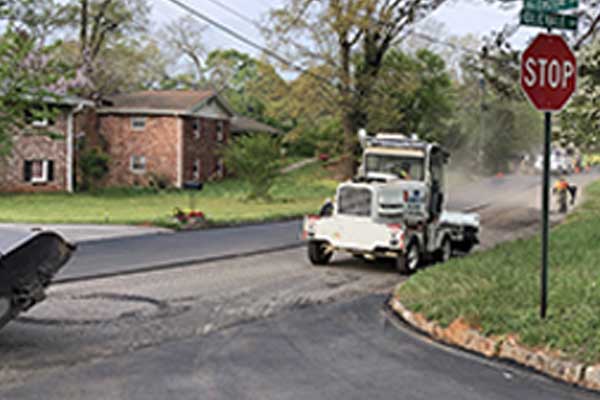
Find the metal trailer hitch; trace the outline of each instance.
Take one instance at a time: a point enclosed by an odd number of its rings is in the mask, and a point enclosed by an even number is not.
[[[46,231],[33,232],[24,230],[0,229],[0,329],[19,315],[45,299],[45,290],[50,284],[52,279],[56,274],[69,260],[76,247],[54,232]]]

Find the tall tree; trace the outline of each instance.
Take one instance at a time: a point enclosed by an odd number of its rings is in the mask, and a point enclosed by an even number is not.
[[[232,50],[215,50],[208,55],[206,62],[206,77],[229,101],[234,109],[240,114],[283,128],[287,119],[282,111],[282,102],[284,98],[289,100],[287,84],[272,65],[262,60],[257,59],[247,54]]]
[[[349,176],[353,174],[354,162],[352,156],[356,147],[356,131],[359,127],[368,125],[368,115],[364,109],[364,101],[369,98],[382,66],[385,55],[395,41],[399,39],[415,23],[437,8],[445,0],[288,0],[281,7],[271,11],[271,22],[268,36],[270,40],[293,55],[294,59],[306,66],[327,66],[332,74],[326,77],[336,82],[335,87],[327,89],[335,99],[335,103],[341,110],[346,160],[344,173]],[[361,59],[354,65],[354,59]],[[323,81],[317,78],[317,83]]]
[[[59,30],[66,24],[67,20],[66,12],[68,5],[56,0],[23,0],[11,2],[7,1],[4,2],[0,1],[0,18],[9,22],[14,29],[26,31],[34,38],[39,45],[48,45],[57,35]]]
[[[571,103],[560,116],[560,126],[559,137],[565,141],[574,143],[584,147],[597,147],[600,143],[600,38],[596,38],[591,42],[581,48],[578,55],[578,61],[580,66],[579,71],[578,89]]]
[[[68,82],[64,79],[59,83],[62,73],[61,67],[48,55],[53,49],[42,46],[25,32],[16,29],[10,23],[0,37],[0,81],[2,85],[0,92],[0,156],[6,156],[12,149],[13,137],[26,127],[26,117],[27,113],[36,119],[52,117],[53,112],[47,105],[49,99],[53,99],[60,92],[65,90]]]
[[[456,92],[445,64],[442,58],[429,50],[421,49],[413,55],[394,50],[390,51],[386,56],[375,91],[367,107],[369,114],[369,131],[394,131],[408,134],[417,133],[420,137],[432,140],[443,141],[453,117]]]
[[[200,24],[192,16],[184,16],[169,23],[163,28],[160,34],[162,38],[162,45],[171,60],[175,60],[172,67],[176,71],[171,71],[172,76],[179,76],[182,84],[191,86],[200,87],[206,84],[205,74],[207,51],[204,40],[204,36],[207,26]],[[191,81],[187,78],[183,77],[191,77]]]
[[[97,83],[93,79],[103,50],[110,42],[145,32],[148,22],[148,17],[150,10],[147,0],[72,0],[68,5],[66,12],[70,26],[78,30],[79,44],[79,65],[91,84],[86,94],[93,98],[101,97],[103,93],[98,90]]]

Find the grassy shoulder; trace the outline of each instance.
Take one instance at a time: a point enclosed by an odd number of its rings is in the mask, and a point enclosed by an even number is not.
[[[479,327],[486,335],[499,335],[516,334],[520,342],[528,346],[560,351],[572,358],[583,362],[596,363],[600,361],[600,261],[600,181],[588,187],[586,202],[569,217],[567,221],[552,231],[551,240],[549,278],[549,307],[547,320],[543,321],[539,318],[540,240],[536,238],[505,243],[491,250],[460,259],[422,271],[398,288],[397,295],[405,306],[431,320],[435,320],[446,326],[459,317],[463,317],[470,325]]]
[[[62,193],[42,194],[0,194],[0,221],[5,222],[142,224],[169,225],[175,207],[190,209],[189,193],[184,191],[168,191],[156,192],[128,189],[130,190],[108,190],[97,193],[87,193],[67,194]],[[270,192],[272,199],[268,201],[245,201],[249,189],[245,183],[237,179],[229,179],[219,182],[207,183],[203,191],[196,193],[195,200],[197,210],[203,211],[211,223],[221,224],[266,221],[302,215],[317,210],[324,198],[333,194],[337,183],[330,178],[328,172],[320,165],[311,165],[280,177]]]

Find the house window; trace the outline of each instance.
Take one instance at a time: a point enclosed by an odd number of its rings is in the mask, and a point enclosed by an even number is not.
[[[34,184],[41,184],[51,182],[54,180],[54,162],[51,160],[26,160],[24,163],[24,182],[30,182]]]
[[[146,118],[144,117],[132,117],[131,120],[131,126],[132,130],[140,131],[145,129],[146,123]]]
[[[199,119],[195,119],[193,122],[193,130],[194,138],[196,139],[200,139],[201,135],[201,122]]]
[[[46,128],[50,126],[54,126],[55,122],[54,118],[45,117],[41,118],[40,115],[41,110],[38,112],[34,110],[25,110],[25,122],[30,126],[36,128]]]
[[[224,142],[223,121],[218,121],[216,125],[217,135],[217,141],[219,142]]]
[[[132,172],[137,173],[145,173],[146,171],[146,158],[143,156],[131,156],[130,163],[130,168]]]
[[[196,159],[193,166],[193,180],[195,181],[199,181],[200,179],[201,161],[198,159]]]

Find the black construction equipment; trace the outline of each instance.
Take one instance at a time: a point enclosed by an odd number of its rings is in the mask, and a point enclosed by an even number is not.
[[[35,231],[0,229],[0,328],[19,315],[45,299],[45,291],[58,271],[67,263],[76,248],[59,235],[49,231]]]

